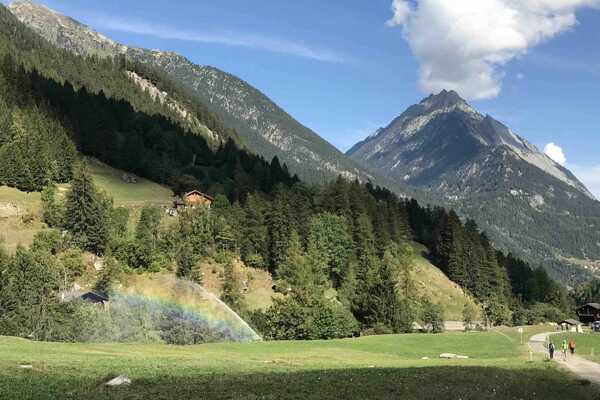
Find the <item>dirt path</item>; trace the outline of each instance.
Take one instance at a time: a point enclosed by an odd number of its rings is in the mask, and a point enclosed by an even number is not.
[[[562,356],[557,348],[554,359],[558,363],[563,367],[568,369],[581,379],[586,379],[593,383],[600,385],[600,364],[584,359],[576,355],[571,355],[569,354],[566,362],[561,359]],[[530,338],[529,343],[532,350],[537,353],[545,353],[544,345],[548,337],[557,332],[549,332],[535,335]]]

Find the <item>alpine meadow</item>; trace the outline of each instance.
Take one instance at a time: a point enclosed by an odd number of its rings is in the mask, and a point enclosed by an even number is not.
[[[567,48],[576,35],[598,35],[600,2],[594,1],[458,1],[452,6],[442,0],[386,0],[367,5],[315,2],[254,4],[233,0],[217,4],[183,1],[179,4],[103,3],[16,0],[0,6],[0,399],[600,399],[600,206],[593,165],[585,157],[597,155],[595,142],[584,139],[600,120],[585,111],[590,97],[570,98],[572,89],[588,79],[587,58],[569,64]],[[558,136],[575,102],[582,116],[565,135],[540,150],[552,123]],[[540,85],[535,76],[557,84],[549,96],[564,97],[560,114],[551,100],[539,101]],[[539,60],[550,52],[564,67],[553,70]],[[501,118],[532,137],[526,139],[486,112],[508,115]],[[424,92],[433,93],[394,118],[402,104],[409,105]],[[355,129],[366,121],[387,121],[384,128]],[[565,74],[578,70],[569,87]]]

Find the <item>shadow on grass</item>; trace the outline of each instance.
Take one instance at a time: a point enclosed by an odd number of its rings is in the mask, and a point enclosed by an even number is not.
[[[96,377],[67,376],[50,373],[9,376],[0,373],[0,399],[116,399],[153,399],[323,399],[480,399],[559,399],[600,400],[600,389],[594,386],[587,385],[553,369],[506,369],[491,367],[443,367],[320,370],[293,372],[211,374],[203,371],[186,371],[187,376],[172,376],[157,374],[153,377],[141,377],[130,376],[134,382],[128,386],[110,388],[103,385],[104,375]]]

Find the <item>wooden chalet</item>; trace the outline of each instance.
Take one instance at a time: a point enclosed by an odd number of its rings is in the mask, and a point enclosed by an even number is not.
[[[587,324],[595,322],[600,320],[600,303],[588,303],[578,308],[576,312],[580,321]]]
[[[194,208],[198,206],[203,206],[210,207],[214,200],[214,198],[208,195],[197,190],[193,190],[186,193],[181,196],[178,196],[174,199],[173,206],[174,209],[183,208],[189,207]]]

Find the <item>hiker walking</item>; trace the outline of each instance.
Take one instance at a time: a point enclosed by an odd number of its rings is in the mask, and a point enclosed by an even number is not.
[[[573,354],[574,356],[575,350],[576,345],[574,341],[574,340],[571,339],[568,344],[569,350],[572,356]]]
[[[562,350],[563,360],[566,361],[567,361],[567,352],[568,348],[567,341],[565,338],[562,342]]]
[[[553,342],[550,342],[548,346],[549,356],[550,356],[550,360],[553,360],[555,350],[555,346],[554,346]]]

